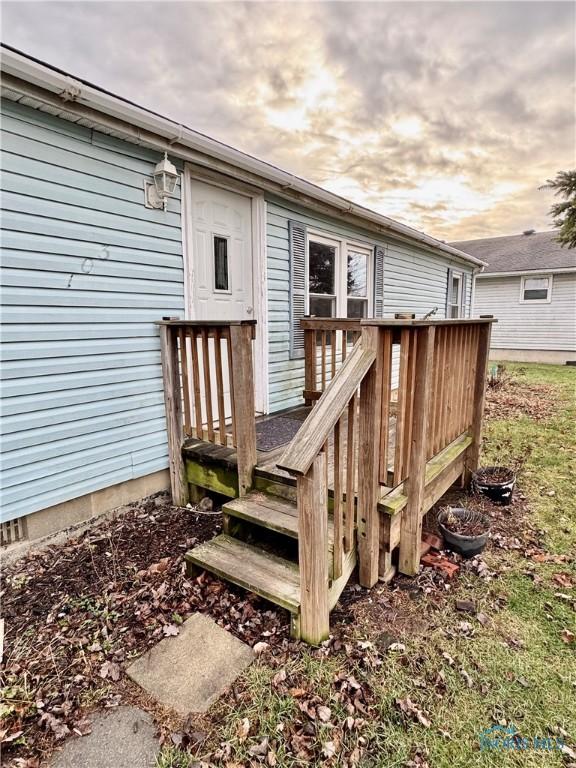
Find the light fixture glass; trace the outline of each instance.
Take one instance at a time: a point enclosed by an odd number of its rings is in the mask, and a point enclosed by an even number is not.
[[[178,171],[171,161],[168,160],[167,153],[165,153],[164,157],[154,168],[153,174],[154,183],[145,182],[146,198],[146,206],[153,208],[162,208],[166,209],[168,197],[174,194],[179,176]]]

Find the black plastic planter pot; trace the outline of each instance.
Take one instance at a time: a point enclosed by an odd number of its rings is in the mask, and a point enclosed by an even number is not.
[[[495,503],[503,505],[510,505],[512,501],[516,477],[512,470],[504,467],[491,466],[482,468],[473,473],[472,479],[473,489],[483,494],[488,498]],[[497,481],[491,478],[495,475],[503,479]]]
[[[489,534],[488,530],[489,524],[487,518],[478,512],[473,511],[462,508],[450,508],[452,509],[441,512],[438,518],[438,523],[446,544],[449,549],[459,554],[465,558],[470,558],[481,553],[484,549],[487,543]],[[482,533],[477,535],[471,536],[464,535],[454,532],[447,528],[444,522],[449,514],[466,521],[480,522],[484,525],[486,530]]]

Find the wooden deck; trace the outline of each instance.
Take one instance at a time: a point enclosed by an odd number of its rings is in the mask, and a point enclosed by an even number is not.
[[[205,568],[288,609],[292,617],[292,634],[316,645],[328,637],[330,612],[357,563],[359,584],[367,588],[391,578],[396,569],[407,576],[418,573],[421,550],[422,517],[454,482],[464,482],[478,465],[491,319],[433,320],[353,320],[325,318],[302,320],[305,337],[305,371],[304,406],[258,419],[254,414],[252,347],[255,331],[253,323],[214,323],[167,321],[160,323],[173,500],[182,505],[210,491],[223,497],[224,533],[186,553],[190,573]]]

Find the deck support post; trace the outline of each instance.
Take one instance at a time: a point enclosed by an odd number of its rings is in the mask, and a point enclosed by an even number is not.
[[[379,493],[380,438],[382,409],[383,383],[383,356],[382,339],[379,328],[365,325],[362,329],[362,346],[366,349],[373,349],[376,353],[376,358],[361,384],[358,441],[358,485],[357,518],[359,561],[359,582],[363,587],[370,588],[377,583],[379,566],[379,513],[377,508]]]
[[[422,525],[422,515],[424,506],[428,419],[432,388],[432,372],[435,329],[433,325],[411,329],[416,335],[416,358],[412,414],[412,423],[408,470],[405,488],[407,503],[401,521],[399,568],[400,572],[412,576],[416,575],[419,569]]]
[[[252,345],[255,329],[253,324],[230,325],[230,339],[233,371],[231,370],[233,407],[236,421],[237,461],[238,468],[239,496],[245,495],[253,485],[253,472],[257,462],[254,383]]]
[[[468,486],[472,473],[478,469],[482,442],[482,428],[486,394],[487,374],[491,337],[491,322],[480,325],[475,370],[475,375],[471,432],[472,443],[467,452],[464,479],[464,486]]]
[[[169,465],[172,501],[176,506],[185,506],[188,502],[188,488],[186,480],[184,463],[182,454],[183,436],[182,406],[180,394],[180,381],[177,330],[167,325],[160,325],[160,333],[164,396],[169,454]]]
[[[299,628],[301,639],[312,645],[318,645],[329,636],[329,611],[328,594],[329,590],[328,557],[328,519],[326,473],[326,453],[322,450],[314,460],[308,472],[297,479],[298,537],[300,580],[301,588],[301,603]]]

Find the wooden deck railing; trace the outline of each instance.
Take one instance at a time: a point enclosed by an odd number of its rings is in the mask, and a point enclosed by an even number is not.
[[[158,323],[160,327],[164,389],[169,446],[171,484],[174,503],[182,505],[189,499],[182,456],[182,445],[186,438],[193,437],[219,445],[236,447],[240,490],[244,492],[250,487],[256,459],[256,445],[252,345],[255,334],[255,321],[230,322],[165,320]]]
[[[329,625],[328,515],[330,446],[333,451],[334,537],[333,560],[334,579],[341,573],[343,559],[357,533],[360,583],[371,588],[379,576],[379,520],[378,503],[383,491],[402,492],[406,500],[401,519],[399,558],[399,571],[412,575],[418,572],[423,515],[465,469],[470,472],[478,463],[491,320],[404,321],[366,320],[361,323],[361,338],[335,372],[313,410],[296,435],[278,465],[296,477],[300,537],[301,617],[302,637],[315,644],[327,636]],[[460,437],[452,455],[449,450],[445,466],[429,465]],[[397,390],[397,401],[392,400],[392,390]],[[327,318],[323,331],[330,331]]]
[[[360,319],[336,318],[305,318],[300,321],[301,327],[304,331],[305,353],[305,382],[304,397],[306,405],[311,405],[319,398],[329,382],[333,379],[337,371],[345,360],[351,348],[361,335],[361,323]]]

